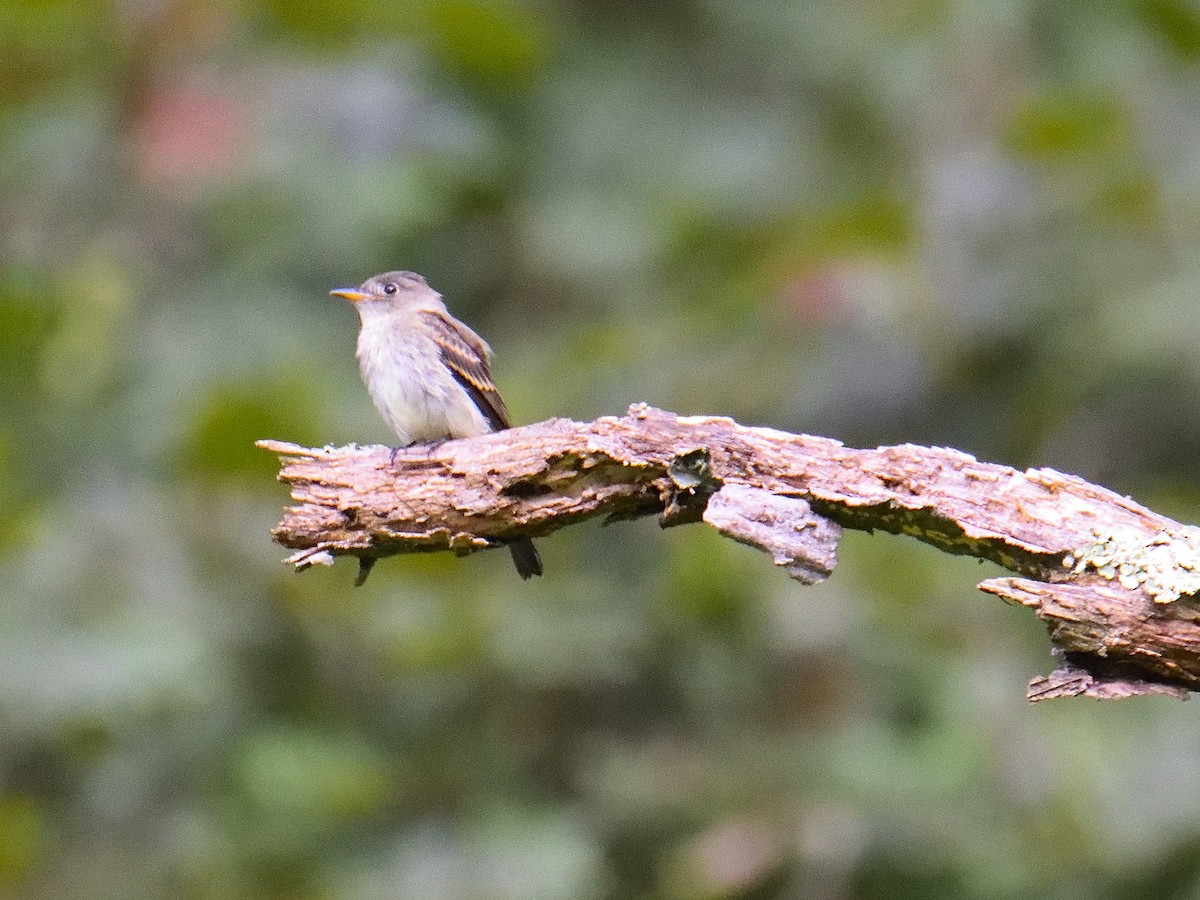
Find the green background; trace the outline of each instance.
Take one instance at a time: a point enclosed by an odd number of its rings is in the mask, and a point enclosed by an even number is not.
[[[918,898],[1200,897],[1200,731],[1194,706],[1170,700],[1024,702],[1026,680],[1054,666],[1034,617],[974,591],[996,569],[887,535],[848,534],[831,581],[805,590],[755,552],[697,526],[661,531],[653,521],[577,527],[541,541],[547,576],[521,584],[504,553],[387,559],[358,590],[351,562],[296,576],[267,535],[287,497],[258,438],[337,444],[389,440],[356,375],[354,312],[326,291],[393,267],[420,270],[496,349],[495,374],[517,422],[621,413],[633,401],[873,445],[908,441],[953,446],[995,462],[1076,472],[1188,522],[1200,518],[1196,447],[1200,434],[1200,8],[1191,2],[562,0],[539,3],[458,1],[6,0],[0,8],[0,896],[40,898]]]

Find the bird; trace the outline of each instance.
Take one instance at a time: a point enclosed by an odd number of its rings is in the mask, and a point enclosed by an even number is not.
[[[361,318],[356,353],[362,378],[376,408],[401,441],[399,447],[481,435],[511,428],[510,414],[495,385],[490,370],[491,348],[479,335],[449,312],[441,294],[431,287],[423,276],[411,271],[394,271],[369,278],[357,288],[335,288],[330,295],[352,302]],[[523,537],[507,543],[515,566],[522,579],[543,575],[542,560],[531,538]]]

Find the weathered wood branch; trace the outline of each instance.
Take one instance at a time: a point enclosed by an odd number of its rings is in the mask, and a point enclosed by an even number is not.
[[[1200,691],[1200,607],[1193,596],[1200,588],[1200,530],[1182,525],[1105,489],[1049,469],[1018,470],[980,462],[958,450],[906,445],[859,451],[829,439],[743,426],[723,417],[683,417],[637,404],[625,416],[582,423],[559,419],[472,439],[392,451],[378,446],[313,449],[267,440],[258,444],[285,457],[281,475],[296,501],[273,532],[276,541],[296,551],[288,560],[300,569],[344,554],[360,559],[360,582],[376,559],[393,554],[447,549],[462,554],[499,545],[517,536],[541,536],[596,515],[618,520],[657,513],[663,526],[704,520],[732,538],[763,549],[794,578],[810,584],[830,575],[842,527],[908,534],[948,552],[991,560],[1019,576],[986,580],[982,590],[1030,608],[1046,622],[1060,668],[1030,683],[1030,699],[1078,695],[1107,697]]]

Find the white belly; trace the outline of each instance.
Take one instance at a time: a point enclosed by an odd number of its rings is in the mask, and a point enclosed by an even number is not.
[[[470,397],[441,361],[439,348],[429,339],[417,334],[399,334],[385,323],[365,322],[359,335],[357,352],[361,374],[376,407],[398,436],[401,446],[483,434],[491,430],[489,424]]]

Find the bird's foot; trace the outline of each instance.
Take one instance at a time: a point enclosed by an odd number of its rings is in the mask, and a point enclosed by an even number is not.
[[[449,438],[415,444],[393,447],[390,452],[390,461],[393,468],[396,467],[397,454],[403,450],[408,450],[419,446],[424,452],[425,462],[431,462],[434,454]]]

